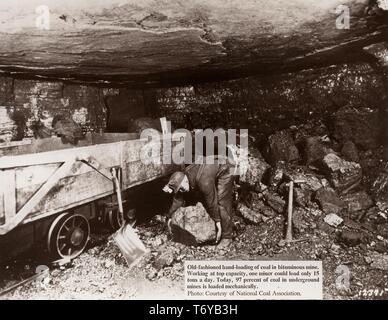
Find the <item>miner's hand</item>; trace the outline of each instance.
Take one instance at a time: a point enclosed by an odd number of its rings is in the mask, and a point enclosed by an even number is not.
[[[216,227],[217,231],[216,238],[216,243],[219,243],[221,239],[222,231],[221,222],[216,222]]]

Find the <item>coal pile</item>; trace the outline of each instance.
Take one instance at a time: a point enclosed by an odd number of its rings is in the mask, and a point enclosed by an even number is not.
[[[387,161],[384,157],[384,147],[379,144],[377,132],[362,138],[371,127],[375,128],[375,116],[362,109],[354,118],[345,109],[333,115],[334,126],[311,122],[298,127],[294,126],[271,135],[262,149],[249,149],[248,171],[236,182],[236,195],[235,240],[229,248],[220,250],[212,243],[187,245],[165,238],[158,240],[165,235],[160,221],[159,230],[160,234],[151,245],[153,253],[144,267],[151,282],[162,278],[181,279],[180,269],[184,260],[213,260],[288,259],[323,260],[325,274],[324,287],[325,298],[365,299],[364,291],[373,288],[383,293],[388,283],[386,272],[388,252]],[[287,216],[289,181],[294,181],[293,210],[293,222],[292,226],[295,243],[289,244],[284,241]],[[352,272],[351,288],[342,288],[336,284],[336,278],[344,266]],[[346,130],[340,131],[339,124],[346,125]],[[358,127],[357,120],[362,118],[363,125]],[[192,207],[191,215],[196,209]],[[385,293],[379,297],[384,298]]]
[[[184,261],[197,260],[322,260],[324,273],[324,299],[386,299],[388,284],[388,163],[384,156],[384,148],[378,140],[373,143],[362,138],[360,133],[347,133],[372,127],[368,124],[352,129],[358,122],[349,120],[350,115],[346,112],[338,112],[332,117],[345,117],[339,123],[348,122],[348,130],[338,133],[338,127],[312,122],[296,127],[291,127],[270,135],[262,148],[251,148],[249,152],[248,171],[236,182],[235,195],[235,239],[229,247],[218,249],[214,242],[214,226],[201,205],[189,208],[187,218],[184,210],[175,217],[175,230],[188,237],[176,237],[168,232],[165,217],[157,215],[135,227],[136,231],[149,251],[134,269],[128,271],[125,260],[110,237],[94,242],[89,250],[70,265],[63,267],[50,266],[50,275],[41,282],[22,287],[9,294],[6,298],[27,298],[33,295],[40,298],[75,297],[89,296],[108,298],[132,297],[136,298],[147,297],[151,294],[176,297],[183,295],[183,279]],[[35,267],[31,261],[24,267],[5,266],[0,284],[3,288],[13,283],[25,272]],[[292,226],[294,242],[289,244],[285,240],[289,186],[289,181],[294,181]],[[337,278],[344,269],[350,270],[352,280],[349,288],[338,285]],[[198,222],[199,217],[206,222],[208,230],[205,239]],[[368,290],[377,290],[380,295],[371,297],[367,295]],[[374,117],[363,117],[363,121],[374,121]],[[185,233],[185,229],[190,229],[190,234]]]

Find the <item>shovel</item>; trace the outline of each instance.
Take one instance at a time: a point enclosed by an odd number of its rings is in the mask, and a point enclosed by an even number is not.
[[[130,269],[131,268],[140,261],[141,257],[148,251],[142,242],[139,238],[135,231],[129,224],[125,222],[122,200],[120,183],[118,178],[116,169],[112,169],[112,179],[114,183],[116,191],[119,212],[122,223],[122,227],[112,236],[123,255]]]

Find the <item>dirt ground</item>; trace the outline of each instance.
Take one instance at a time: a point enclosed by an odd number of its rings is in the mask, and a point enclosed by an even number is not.
[[[306,240],[288,245],[283,245],[284,216],[278,215],[272,220],[256,225],[248,224],[239,216],[236,221],[237,237],[228,250],[216,250],[214,245],[192,247],[174,242],[169,238],[162,218],[158,215],[150,221],[136,227],[139,236],[150,251],[141,260],[138,265],[130,270],[114,241],[109,235],[94,235],[87,251],[70,263],[61,266],[25,257],[3,267],[0,271],[0,291],[4,290],[34,274],[37,266],[46,264],[50,269],[48,275],[30,283],[21,286],[1,296],[0,299],[180,299],[184,298],[184,288],[183,269],[185,260],[322,260],[324,272],[324,299],[388,299],[388,271],[372,264],[369,255],[373,253],[374,243],[352,247],[348,247],[338,242],[334,231],[326,226],[312,223],[303,235],[296,235],[297,238]],[[350,290],[344,290],[335,283],[341,271],[337,267],[346,265],[350,271]],[[165,263],[156,267],[155,258],[162,253],[168,253]]]

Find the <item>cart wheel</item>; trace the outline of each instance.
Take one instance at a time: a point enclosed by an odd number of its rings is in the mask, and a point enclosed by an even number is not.
[[[51,225],[48,235],[48,249],[51,255],[62,258],[68,258],[73,259],[81,254],[84,250],[89,240],[90,232],[89,220],[82,215],[76,214],[63,213],[56,218]]]
[[[123,221],[119,212],[118,209],[110,209],[106,214],[106,221],[108,225],[111,230],[116,231],[121,228],[124,224],[124,221]]]

